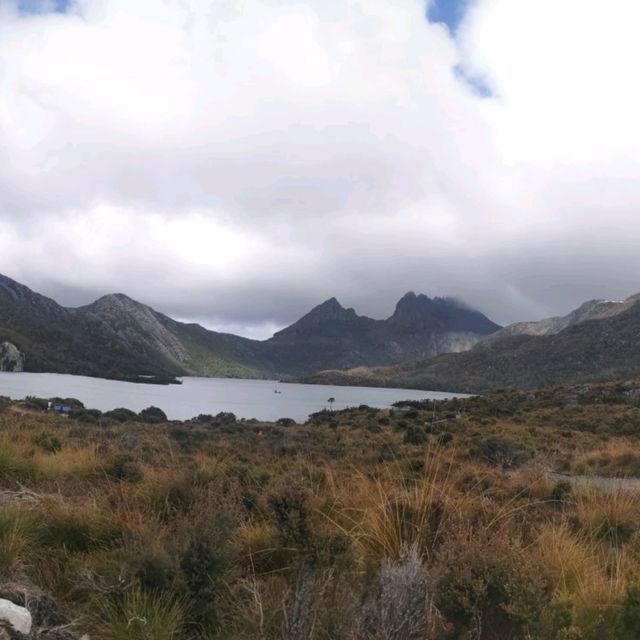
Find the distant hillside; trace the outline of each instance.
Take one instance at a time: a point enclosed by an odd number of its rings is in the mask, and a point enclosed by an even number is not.
[[[520,322],[509,325],[482,340],[486,344],[492,344],[500,340],[517,335],[553,335],[571,326],[590,320],[597,320],[614,316],[625,311],[640,300],[640,295],[634,295],[622,301],[600,300],[589,300],[565,316],[548,318],[539,321],[525,322]]]
[[[180,324],[121,294],[106,296],[91,305],[77,309],[68,309],[14,281],[0,275],[0,342],[5,341],[15,345],[24,355],[24,367],[26,371],[43,371],[115,377],[139,374],[186,375],[192,371],[192,363],[198,352],[198,338],[186,339],[192,334],[197,335],[197,331]],[[223,373],[226,369],[230,374],[243,375],[254,370],[233,353],[228,361],[222,348],[217,358],[217,369],[212,367],[212,373]],[[239,343],[246,339],[236,338]]]
[[[390,367],[370,368],[357,368],[350,371],[325,371],[306,378],[307,382],[314,382],[449,390],[463,392],[478,392],[501,388],[528,388],[562,384],[630,378],[640,375],[640,296],[635,296],[622,303],[589,303],[594,311],[588,320],[580,313],[569,314],[575,319],[562,328],[552,322],[546,322],[547,331],[541,335],[509,334],[508,329],[480,343],[465,353],[440,355],[434,358]]]
[[[15,346],[24,355],[24,370],[83,374],[110,377],[120,377],[138,374],[219,376],[224,377],[285,377],[309,374],[320,369],[395,364],[412,359],[468,349],[484,336],[501,328],[480,313],[452,300],[409,293],[400,300],[393,315],[386,320],[377,320],[357,315],[353,309],[344,309],[334,297],[316,307],[301,319],[264,342],[208,330],[198,325],[178,322],[122,294],[107,295],[89,305],[74,309],[62,307],[55,302],[4,276],[0,276],[0,342]]]

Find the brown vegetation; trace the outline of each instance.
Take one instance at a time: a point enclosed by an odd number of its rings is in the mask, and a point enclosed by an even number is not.
[[[62,624],[103,639],[223,638],[385,640],[629,639],[640,637],[640,497],[623,478],[636,474],[640,415],[612,386],[522,394],[512,393],[378,411],[367,407],[317,414],[306,424],[286,426],[203,416],[189,423],[146,423],[95,416],[85,421],[32,410],[16,411],[8,401],[0,404],[0,586],[15,585],[54,597]]]

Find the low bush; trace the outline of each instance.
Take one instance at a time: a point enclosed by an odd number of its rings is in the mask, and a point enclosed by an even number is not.
[[[427,435],[424,428],[418,426],[413,424],[407,426],[404,436],[404,442],[407,444],[417,445],[424,444],[427,439]]]
[[[438,608],[454,628],[454,637],[492,638],[539,637],[548,622],[545,615],[550,609],[551,592],[547,581],[539,566],[535,566],[524,553],[511,545],[470,546],[447,562],[445,572],[438,582],[435,601]]]
[[[135,412],[125,408],[118,408],[111,410],[104,413],[104,417],[108,418],[117,422],[121,422],[121,423],[139,420],[139,416]]]
[[[49,405],[49,401],[46,399],[33,396],[27,396],[22,403],[26,408],[38,410],[42,411],[46,411]]]
[[[105,472],[111,477],[118,480],[135,483],[141,482],[144,478],[144,470],[131,454],[119,454],[113,458],[111,462],[105,467]]]
[[[499,466],[503,468],[514,468],[523,464],[528,460],[529,456],[521,443],[505,438],[490,437],[483,441],[479,447],[479,454],[490,464],[494,466]]]
[[[143,422],[152,423],[159,423],[167,421],[167,417],[165,413],[159,408],[154,406],[150,406],[139,413],[139,417]]]
[[[54,453],[60,451],[62,448],[62,443],[60,439],[56,436],[46,432],[44,432],[34,437],[33,442],[40,448],[44,451],[48,453]]]
[[[272,511],[276,526],[283,544],[303,545],[308,541],[310,533],[309,526],[309,514],[306,495],[301,491],[297,489],[286,488],[280,492],[270,496],[268,501]]]
[[[180,561],[180,568],[190,596],[191,610],[195,624],[209,631],[214,631],[219,628],[220,620],[218,606],[218,602],[221,596],[225,578],[230,562],[226,528],[218,523],[197,529],[192,536],[189,544],[182,555]]]

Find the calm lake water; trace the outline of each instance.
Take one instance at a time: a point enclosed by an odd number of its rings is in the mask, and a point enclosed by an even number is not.
[[[283,384],[276,381],[187,377],[183,379],[183,384],[165,386],[130,383],[79,376],[56,374],[12,373],[0,372],[0,395],[22,400],[25,396],[75,398],[82,401],[86,407],[104,411],[120,407],[128,408],[137,412],[152,405],[162,408],[170,419],[182,420],[191,418],[201,413],[215,414],[221,411],[231,411],[240,418],[266,420],[288,417],[300,422],[306,420],[309,414],[327,408],[330,396],[335,399],[333,410],[363,404],[384,409],[397,401],[412,399],[444,399],[458,394],[414,390],[294,384]]]

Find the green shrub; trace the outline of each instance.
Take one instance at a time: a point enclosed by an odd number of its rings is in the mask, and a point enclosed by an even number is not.
[[[404,442],[407,444],[417,445],[424,444],[427,439],[427,435],[424,429],[414,424],[408,426],[405,432],[404,438]]]
[[[58,437],[50,434],[46,432],[44,432],[34,437],[33,442],[39,447],[43,450],[49,453],[54,453],[60,451],[62,448],[62,443]]]
[[[492,545],[488,547],[474,545],[447,563],[446,570],[436,588],[436,605],[454,627],[457,637],[477,637],[482,629],[490,629],[496,638],[530,637],[543,627],[545,612],[549,611],[550,590],[542,575],[540,568],[534,566],[522,552],[503,545]]]
[[[102,416],[102,411],[95,409],[74,409],[70,415],[70,417],[81,422],[92,424],[96,424]]]
[[[521,465],[528,460],[528,454],[524,448],[520,443],[505,438],[491,437],[483,441],[479,447],[479,453],[486,461],[492,465],[504,468],[513,468]]]
[[[175,585],[177,574],[176,569],[167,555],[157,554],[144,554],[138,561],[138,566],[136,571],[136,575],[141,587],[148,591],[170,591]]]
[[[230,564],[227,539],[225,529],[218,526],[214,526],[195,533],[180,560],[180,568],[190,596],[192,607],[194,622],[205,629],[212,631],[219,627],[219,621],[218,603],[221,595],[226,573]]]
[[[306,495],[297,489],[287,488],[277,494],[272,494],[268,501],[273,513],[279,535],[284,544],[304,545],[309,539],[308,509]]]
[[[112,410],[111,410],[104,413],[104,417],[108,418],[121,423],[132,421],[137,421],[139,418],[135,412],[125,408],[117,408]]]
[[[26,396],[23,402],[23,405],[28,408],[37,410],[46,411],[49,405],[49,401],[46,399],[33,396]]]
[[[127,482],[135,483],[140,482],[144,479],[144,472],[142,468],[130,454],[118,454],[104,470],[110,477]]]
[[[139,416],[142,421],[149,423],[158,423],[167,421],[167,417],[165,413],[159,407],[151,406],[139,412]]]
[[[196,498],[196,486],[193,478],[188,475],[180,477],[174,478],[156,487],[152,499],[153,506],[156,511],[164,521],[171,521],[177,517],[186,515],[194,505]]]

